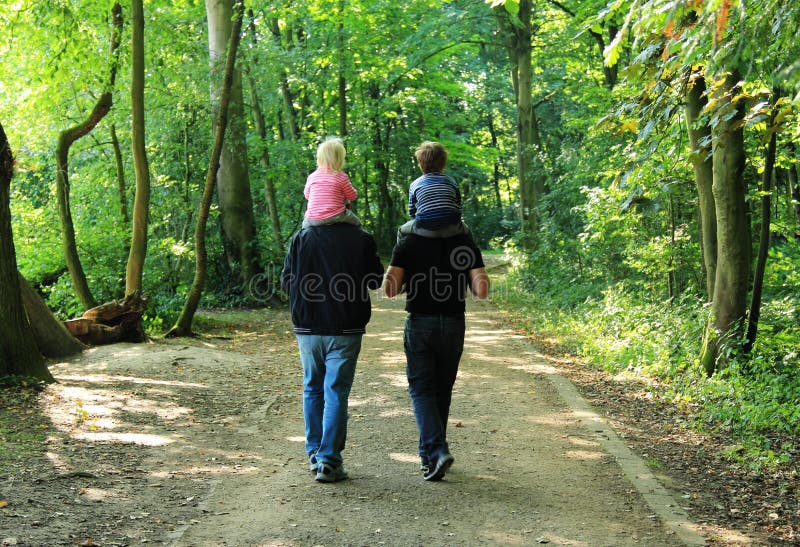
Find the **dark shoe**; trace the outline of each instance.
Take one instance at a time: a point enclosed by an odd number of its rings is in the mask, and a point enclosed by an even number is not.
[[[309,455],[309,469],[312,473],[316,473],[318,469],[318,463],[316,457],[316,452],[315,452]]]
[[[429,468],[427,473],[423,475],[424,480],[429,481],[438,481],[443,478],[447,470],[451,467],[454,462],[454,457],[449,453],[443,453],[436,461],[435,465]]]
[[[323,462],[318,462],[317,467],[317,472],[315,480],[319,482],[330,483],[345,480],[348,478],[348,473],[341,464],[337,467],[333,467]]]
[[[426,457],[421,457],[420,470],[422,472],[423,476],[427,474],[430,466],[429,461]]]

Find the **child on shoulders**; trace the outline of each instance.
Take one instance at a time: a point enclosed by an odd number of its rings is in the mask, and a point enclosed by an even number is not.
[[[462,207],[460,191],[455,181],[443,173],[447,160],[447,151],[439,142],[423,141],[415,151],[415,158],[423,174],[413,181],[409,189],[408,211],[413,220],[401,225],[397,238],[413,233],[424,237],[445,238],[470,232],[461,219]]]
[[[308,176],[304,190],[308,204],[303,223],[303,228],[340,223],[352,224],[357,226],[361,224],[359,219],[350,209],[351,202],[357,198],[357,190],[353,187],[347,174],[343,171],[346,153],[342,140],[336,137],[329,137],[318,146],[317,153],[317,169]]]

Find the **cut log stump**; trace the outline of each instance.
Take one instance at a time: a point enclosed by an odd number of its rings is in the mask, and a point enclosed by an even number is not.
[[[146,302],[137,292],[120,300],[111,301],[86,311],[81,317],[63,322],[68,330],[83,343],[91,345],[102,345],[120,342],[144,342],[146,338],[142,324],[142,318]]]

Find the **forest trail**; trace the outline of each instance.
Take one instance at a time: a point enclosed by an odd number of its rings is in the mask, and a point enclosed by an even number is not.
[[[389,300],[376,295],[351,397],[348,443],[344,455],[351,479],[337,484],[317,484],[309,472],[303,450],[301,375],[287,311],[234,313],[228,337],[95,348],[79,359],[50,367],[60,382],[45,391],[49,415],[48,467],[31,468],[14,489],[0,478],[9,506],[0,521],[0,538],[15,538],[19,545],[133,545],[143,543],[183,546],[450,545],[670,545],[703,544],[672,497],[653,499],[654,480],[644,477],[644,496],[625,471],[626,446],[613,447],[614,433],[569,394],[570,385],[521,337],[497,322],[499,311],[489,302],[469,302],[464,356],[455,389],[448,437],[456,462],[440,484],[422,481],[416,452],[416,431],[404,375],[402,299]]]

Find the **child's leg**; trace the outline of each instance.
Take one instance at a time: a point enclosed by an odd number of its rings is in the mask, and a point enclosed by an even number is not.
[[[461,235],[468,234],[469,230],[464,222],[459,222],[457,223],[448,225],[436,230],[422,228],[415,224],[413,227],[412,232],[423,237],[434,238],[446,238]]]
[[[347,209],[344,212],[327,218],[315,220],[304,219],[303,224],[303,228],[328,225],[339,223],[345,223],[352,224],[357,226],[361,225],[359,218],[353,212]]]

